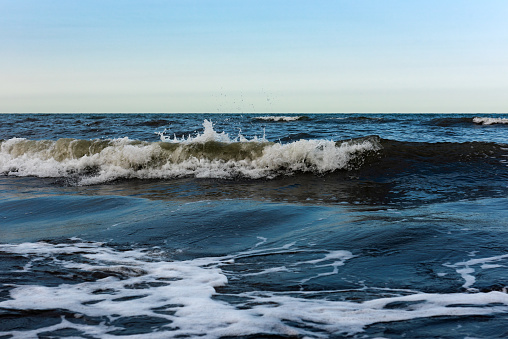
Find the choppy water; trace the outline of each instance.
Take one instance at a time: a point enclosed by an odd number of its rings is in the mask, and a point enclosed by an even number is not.
[[[508,115],[336,115],[132,114],[19,115],[0,115],[0,338],[69,337],[96,338],[240,337],[357,338],[508,337]]]

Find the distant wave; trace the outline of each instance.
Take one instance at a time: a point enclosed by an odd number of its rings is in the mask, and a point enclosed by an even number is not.
[[[273,122],[287,122],[303,120],[307,120],[310,119],[306,116],[264,116],[260,117],[254,117],[253,120],[259,120]]]
[[[377,117],[363,116],[352,116],[347,118],[348,120],[367,121],[380,121],[385,120],[381,117]]]
[[[479,117],[475,117],[474,119],[473,117],[473,122],[477,124],[484,125],[503,124],[508,124],[508,118],[497,118]]]
[[[337,117],[330,117],[326,119],[331,120],[339,120],[357,123],[374,122],[388,122],[397,121],[391,118],[375,116],[339,116]]]
[[[473,123],[472,118],[468,117],[448,117],[444,118],[436,118],[429,121],[429,124],[432,125],[443,127],[448,127],[456,125],[468,125]]]
[[[150,119],[152,120],[143,121],[136,124],[136,125],[143,126],[155,126],[153,127],[167,126],[174,122],[169,120],[163,119]]]
[[[443,127],[448,127],[458,125],[483,125],[504,124],[508,124],[508,118],[500,118],[480,117],[476,117],[472,118],[468,117],[449,117],[445,118],[438,118],[430,120],[430,124]]]

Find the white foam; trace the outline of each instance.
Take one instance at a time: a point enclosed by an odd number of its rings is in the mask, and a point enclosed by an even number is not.
[[[275,267],[263,270],[258,272],[253,273],[249,273],[242,275],[245,276],[251,276],[262,275],[280,272],[290,272],[290,271],[286,266],[283,266],[279,267]]]
[[[267,242],[268,239],[267,238],[258,236],[257,239],[261,240],[259,241],[261,242],[259,242],[254,246],[257,247]]]
[[[299,120],[303,118],[303,116],[264,116],[260,117],[255,117],[254,119],[258,120],[271,121],[278,122],[282,121],[286,122],[295,121]]]
[[[332,267],[332,271],[316,274],[318,275],[301,280],[301,285],[313,279],[319,278],[325,276],[333,275],[338,273],[338,267],[344,265],[346,261],[354,257],[355,257],[351,252],[342,250],[340,251],[333,251],[326,254],[324,258],[317,259],[303,262],[297,264],[311,264],[315,265],[316,264],[326,262],[330,263],[323,265],[317,265],[317,267],[326,267],[328,266]]]
[[[460,262],[453,264],[447,263],[443,265],[447,267],[454,268],[456,271],[464,280],[463,288],[473,292],[477,290],[472,287],[476,282],[476,278],[473,274],[477,271],[471,266],[479,266],[483,270],[496,268],[503,267],[503,265],[495,264],[490,264],[491,262],[495,262],[503,260],[508,258],[508,254],[502,255],[484,258],[471,259],[466,261]],[[477,251],[469,253],[469,256],[476,256]]]
[[[107,332],[119,329],[113,326],[107,326],[102,323],[96,325],[92,325],[78,324],[68,321],[65,317],[61,317],[61,322],[52,326],[43,327],[43,331],[39,329],[33,330],[17,330],[8,332],[9,338],[16,339],[39,338],[38,334],[42,332],[50,332],[55,331],[67,329],[75,329],[82,332],[94,337],[98,337],[102,336],[104,338],[111,337],[113,336],[105,336]],[[0,332],[1,333],[8,333],[6,332]],[[78,318],[79,316],[75,317]]]
[[[473,117],[473,122],[477,124],[485,125],[502,124],[508,124],[508,118],[495,118],[479,117],[475,117],[474,119]]]
[[[162,132],[155,132],[160,137],[161,141],[166,142],[181,143],[185,144],[210,142],[211,141],[227,143],[249,141],[240,134],[235,139],[231,139],[227,133],[223,132],[219,133],[214,130],[213,126],[213,122],[205,119],[203,123],[203,133],[201,134],[198,133],[194,138],[189,134],[186,138],[185,136],[179,139],[174,134],[173,138],[166,135],[167,129]],[[255,137],[250,141],[267,141],[263,138],[259,139]]]
[[[496,268],[505,267],[504,265],[492,264],[484,264],[480,266],[483,270]]]
[[[9,299],[0,302],[0,308],[16,310],[50,310],[61,309],[67,311],[72,316],[62,316],[61,322],[55,325],[33,329],[0,332],[0,336],[11,335],[17,338],[36,337],[42,333],[65,328],[77,330],[86,335],[104,338],[115,338],[111,331],[121,329],[121,322],[113,325],[112,321],[123,318],[144,316],[164,319],[171,323],[166,326],[154,327],[152,333],[126,336],[134,338],[138,337],[163,338],[183,336],[210,338],[267,334],[319,338],[333,335],[361,333],[368,325],[442,316],[485,315],[508,312],[508,294],[502,292],[437,294],[383,289],[381,295],[386,296],[388,290],[394,296],[377,298],[362,302],[338,301],[333,298],[316,299],[311,291],[300,291],[276,292],[261,290],[235,294],[235,300],[244,300],[238,305],[214,298],[221,293],[215,289],[229,283],[224,270],[237,259],[248,255],[298,251],[294,244],[270,249],[257,248],[236,255],[181,261],[171,261],[167,254],[158,249],[119,251],[100,243],[76,241],[70,244],[53,245],[46,243],[31,243],[15,245],[0,245],[0,251],[22,255],[32,260],[47,260],[52,269],[75,272],[79,275],[88,272],[118,272],[121,278],[114,274],[94,281],[86,280],[78,283],[45,286],[41,285],[12,285]],[[354,256],[349,251],[328,251],[317,259],[304,261],[297,265],[304,267],[310,265],[321,266],[328,262],[338,267]],[[495,261],[508,257],[504,255],[467,263],[471,265]],[[105,320],[99,325],[91,325],[86,321],[87,317],[100,317]],[[341,291],[318,291],[318,295],[340,295]],[[279,267],[272,270],[276,275],[283,267]],[[67,317],[75,318],[71,322]]]

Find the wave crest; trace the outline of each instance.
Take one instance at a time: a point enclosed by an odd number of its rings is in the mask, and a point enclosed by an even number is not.
[[[470,117],[448,117],[444,118],[438,118],[430,120],[430,124],[442,127],[446,127],[474,125],[481,125],[508,124],[508,119],[506,118],[477,117],[472,118]]]
[[[306,116],[263,116],[259,117],[254,117],[253,120],[259,120],[267,122],[287,122],[304,120],[308,120],[310,119]]]
[[[57,140],[31,140],[16,138],[0,142],[0,172],[6,175],[48,177],[65,177],[77,179],[78,184],[84,185],[101,183],[121,178],[162,179],[189,176],[203,178],[231,178],[242,177],[255,179],[262,178],[273,178],[280,175],[290,175],[296,172],[309,172],[319,174],[344,169],[350,169],[356,165],[363,152],[380,150],[380,141],[373,137],[341,142],[322,140],[301,140],[285,144],[268,142],[265,138],[249,140],[243,138],[231,139],[227,134],[215,132],[210,122],[205,121],[203,134],[180,140],[167,138],[160,132],[161,142],[144,142],[127,138],[104,140],[61,139]]]
[[[475,117],[474,119],[473,117],[473,122],[477,124],[485,125],[502,124],[508,124],[508,119],[506,118],[495,118],[479,117]]]

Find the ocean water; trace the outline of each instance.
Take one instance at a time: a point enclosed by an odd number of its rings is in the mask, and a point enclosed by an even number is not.
[[[508,337],[508,115],[370,114],[308,114],[304,115],[234,114],[0,114],[0,338],[430,338],[493,338]]]

